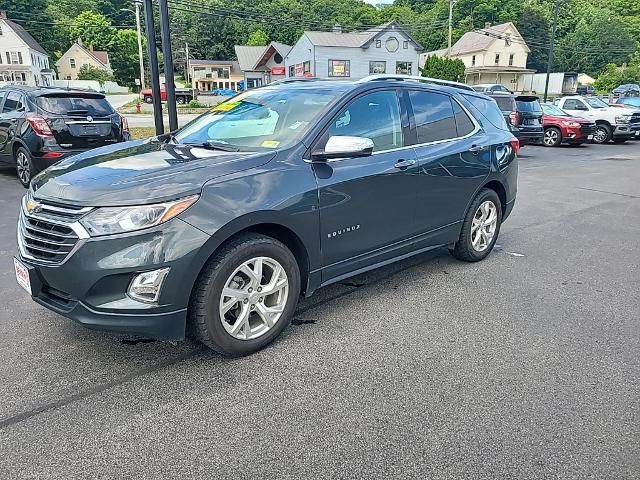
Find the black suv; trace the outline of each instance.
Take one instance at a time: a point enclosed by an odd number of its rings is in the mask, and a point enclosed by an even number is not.
[[[168,339],[183,339],[187,330],[209,347],[228,355],[248,354],[272,342],[291,320],[300,294],[308,296],[320,287],[421,252],[444,246],[457,258],[467,261],[483,260],[494,247],[501,225],[513,208],[516,195],[518,141],[511,134],[493,100],[462,85],[396,75],[368,77],[356,82],[306,81],[276,84],[238,94],[170,135],[99,148],[61,161],[35,178],[21,205],[18,230],[19,257],[14,260],[17,279],[39,304],[90,327]]]
[[[111,143],[121,142],[130,139],[126,120],[115,112],[103,94],[91,91],[40,87],[9,86],[0,88],[0,165],[15,165],[19,181],[27,188],[33,175],[64,158],[71,155]]]
[[[498,105],[511,129],[512,133],[519,139],[521,145],[537,143],[542,141],[544,133],[542,122],[543,114],[538,98],[534,96],[518,95],[500,92],[486,93],[495,100]]]

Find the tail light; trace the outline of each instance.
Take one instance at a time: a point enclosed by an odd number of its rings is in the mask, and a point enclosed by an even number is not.
[[[42,116],[31,114],[27,114],[26,120],[37,135],[42,136],[53,136],[53,133],[50,128],[46,120]]]
[[[124,116],[120,115],[120,117],[121,129],[123,134],[127,133],[128,135],[129,131],[129,127],[127,119]]]
[[[509,116],[510,121],[513,126],[517,126],[519,123],[519,116],[518,112],[514,111],[510,113]]]
[[[510,141],[511,146],[513,150],[516,155],[519,153],[520,143],[518,139],[516,138],[515,138]]]

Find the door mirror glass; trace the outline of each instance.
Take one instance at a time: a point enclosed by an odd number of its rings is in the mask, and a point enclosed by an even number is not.
[[[340,158],[359,157],[368,156],[372,154],[374,147],[374,143],[370,138],[354,136],[339,136],[335,135],[330,137],[327,141],[323,151],[314,152],[313,158],[318,160]]]

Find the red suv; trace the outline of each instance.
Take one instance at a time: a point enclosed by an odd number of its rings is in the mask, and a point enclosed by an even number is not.
[[[543,115],[543,124],[544,130],[543,145],[549,147],[554,147],[564,143],[572,145],[579,145],[592,139],[592,135],[595,129],[595,123],[584,118],[572,116],[555,105],[547,104],[542,105]]]

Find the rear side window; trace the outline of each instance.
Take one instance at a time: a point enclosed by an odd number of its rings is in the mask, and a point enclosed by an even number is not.
[[[84,96],[47,96],[45,97],[38,97],[36,100],[37,105],[43,110],[50,113],[64,115],[68,114],[75,115],[86,115],[96,117],[107,116],[113,114],[114,110],[106,99],[102,97]]]
[[[491,98],[493,98],[502,112],[510,112],[515,111],[516,107],[515,103],[512,97],[508,96],[496,96]]]
[[[473,122],[462,108],[457,102],[452,100],[452,104],[454,113],[458,136],[461,137],[471,134],[475,128],[475,124]]]
[[[9,92],[5,101],[2,111],[3,113],[7,112],[11,112],[20,109],[22,105],[21,99],[21,95],[16,92]]]
[[[444,140],[458,137],[453,108],[449,96],[442,94],[424,91],[410,90],[409,95],[414,115],[416,125],[417,141],[418,144]]]
[[[473,112],[477,113],[488,120],[494,127],[509,131],[509,129],[501,109],[493,98],[484,98],[471,95],[463,94],[464,98],[469,102]],[[510,97],[503,97],[502,100],[507,99],[513,103],[513,99]],[[509,109],[509,111],[513,111],[513,109]]]

